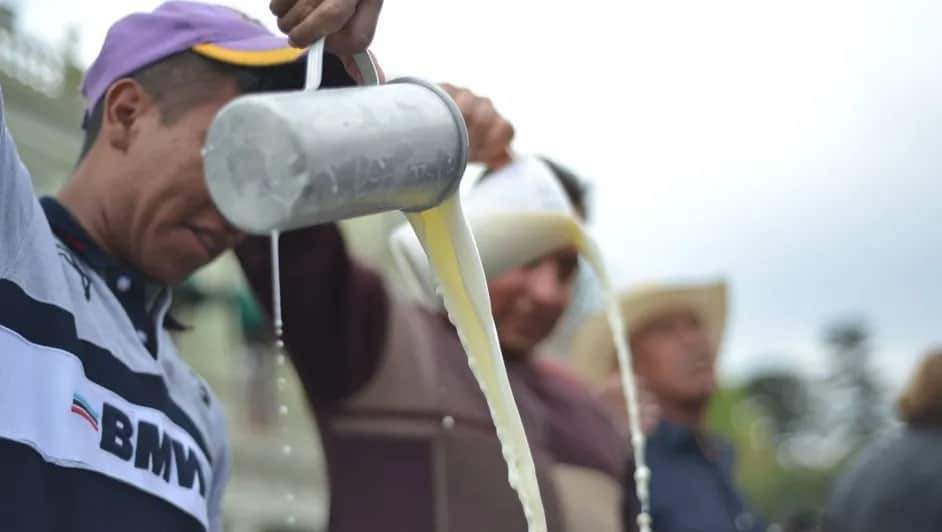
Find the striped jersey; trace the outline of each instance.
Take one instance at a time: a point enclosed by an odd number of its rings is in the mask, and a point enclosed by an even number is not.
[[[51,198],[36,199],[30,176],[20,160],[4,120],[0,94],[0,412],[0,530],[15,532],[118,532],[221,531],[221,499],[229,468],[225,423],[221,407],[203,380],[179,357],[166,326],[170,289],[150,284],[140,273],[103,252],[64,208]]]

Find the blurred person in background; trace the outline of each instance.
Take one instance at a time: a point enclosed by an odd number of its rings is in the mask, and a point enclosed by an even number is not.
[[[904,427],[899,432],[879,439],[862,451],[857,459],[837,481],[824,520],[823,532],[934,532],[942,530],[942,351],[934,351],[925,358],[917,369],[897,403],[897,410]]]
[[[320,426],[329,471],[331,531],[398,530],[413,532],[518,532],[527,528],[522,508],[507,479],[508,472],[485,400],[472,374],[458,336],[435,295],[424,253],[416,240],[396,238],[411,234],[409,228],[393,234],[392,245],[404,274],[418,288],[414,298],[395,296],[377,273],[351,259],[335,223],[281,234],[282,300],[286,342]],[[623,530],[620,517],[621,481],[628,452],[602,405],[574,377],[536,352],[536,345],[550,334],[569,302],[571,285],[578,262],[577,250],[569,244],[519,255],[522,242],[502,238],[512,233],[525,239],[527,231],[508,222],[498,234],[476,235],[484,264],[495,258],[486,249],[501,255],[505,268],[488,272],[488,290],[509,377],[530,445],[551,532],[613,532]],[[524,158],[490,173],[468,193],[464,208],[474,232],[476,211],[470,202],[512,204],[511,211],[521,210],[531,197],[548,198],[554,209],[575,220],[585,211],[584,190],[570,172],[535,158]],[[443,85],[462,110],[469,131],[471,159],[493,168],[507,164],[513,129],[488,100],[458,87]],[[237,251],[260,301],[271,309],[270,241],[266,238],[250,238]]]
[[[234,296],[239,316],[240,328],[244,342],[246,369],[246,396],[249,419],[255,429],[263,431],[272,427],[276,411],[275,362],[275,354],[272,350],[274,335],[269,323],[260,306],[248,289],[240,289]]]
[[[238,318],[240,334],[243,349],[246,404],[249,420],[253,428],[264,432],[272,426],[276,408],[275,371],[275,354],[272,350],[274,336],[270,323],[250,291],[246,288],[231,289],[227,288],[208,288],[200,286],[192,277],[180,285],[173,288],[173,300],[166,316],[164,325],[174,338],[189,331],[189,327],[177,319],[182,315],[190,314],[201,306],[214,304],[229,308]]]
[[[199,376],[177,355],[166,320],[171,288],[241,239],[212,204],[203,179],[201,151],[206,131],[219,108],[240,94],[264,90],[299,89],[304,84],[304,52],[234,9],[193,2],[166,2],[152,12],[131,14],[112,25],[97,59],[87,70],[81,90],[88,101],[84,118],[85,142],[76,168],[56,197],[37,198],[5,123],[5,112],[0,101],[0,370],[0,466],[0,528],[9,532],[129,531],[221,531],[221,501],[228,474],[229,446],[222,409]],[[293,43],[303,47],[329,32],[331,78],[338,84],[354,84],[342,55],[365,49],[373,33],[381,2],[368,0],[274,0],[271,6]]]
[[[725,282],[696,285],[651,285],[626,292],[621,298],[621,307],[633,359],[634,370],[643,388],[652,395],[658,409],[658,421],[647,441],[646,456],[651,472],[651,497],[653,528],[659,532],[715,531],[760,532],[766,528],[750,509],[734,483],[734,452],[730,444],[707,429],[707,411],[716,387],[716,359],[726,323],[727,307],[727,288]],[[588,320],[573,340],[573,367],[594,385],[623,425],[627,427],[627,415],[614,346],[605,316],[599,315]],[[625,476],[626,494],[632,494],[633,477]],[[626,497],[627,511],[634,511],[634,497]]]

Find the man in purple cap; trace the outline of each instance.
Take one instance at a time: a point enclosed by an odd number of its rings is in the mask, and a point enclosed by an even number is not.
[[[129,15],[113,25],[81,88],[89,103],[82,123],[87,137],[72,177],[55,198],[37,199],[5,124],[0,131],[0,422],[0,530],[16,532],[217,531],[222,529],[220,503],[229,468],[223,411],[204,383],[179,357],[166,330],[174,325],[167,315],[170,288],[241,239],[211,203],[203,178],[201,151],[207,128],[220,107],[242,93],[302,88],[305,52],[233,9],[194,2],[167,2],[152,12]],[[326,85],[353,84],[341,55],[363,50],[373,34],[380,0],[273,0],[270,6],[294,44],[302,46],[330,33],[324,76]]]

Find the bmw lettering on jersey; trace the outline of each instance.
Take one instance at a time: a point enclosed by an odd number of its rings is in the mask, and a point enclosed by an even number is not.
[[[178,486],[192,489],[196,483],[201,496],[205,497],[206,485],[206,477],[195,449],[165,433],[158,425],[141,420],[135,425],[127,414],[118,407],[105,402],[102,408],[100,448],[127,462],[133,462],[134,468],[146,470],[168,482],[176,482]],[[176,469],[176,478],[171,480],[171,469]]]

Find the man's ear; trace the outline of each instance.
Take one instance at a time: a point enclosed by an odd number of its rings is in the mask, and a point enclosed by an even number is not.
[[[153,100],[140,83],[130,78],[124,78],[117,81],[110,86],[104,97],[104,104],[100,137],[113,148],[122,152],[127,151],[136,133],[138,123],[141,118],[153,105]]]

